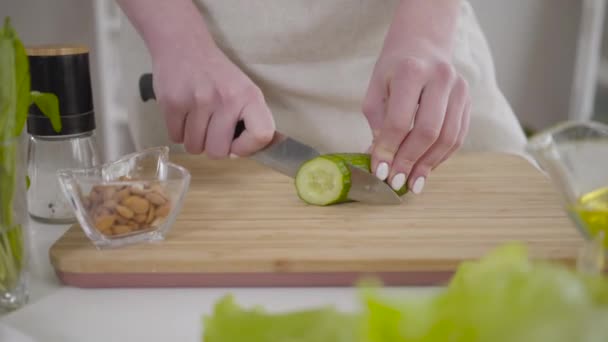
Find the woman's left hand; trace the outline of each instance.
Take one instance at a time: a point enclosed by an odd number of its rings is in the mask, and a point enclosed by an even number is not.
[[[467,132],[471,102],[467,83],[451,63],[450,48],[436,43],[430,39],[426,39],[414,31],[409,34],[389,35],[374,69],[362,109],[373,132],[374,141],[370,149],[372,156],[372,167],[377,177],[388,182],[394,189],[399,189],[407,182],[409,188],[416,194],[420,193],[430,172],[449,157],[461,146]]]

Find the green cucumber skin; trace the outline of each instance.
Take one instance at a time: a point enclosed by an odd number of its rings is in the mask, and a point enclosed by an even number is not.
[[[328,155],[340,158],[344,160],[345,162],[350,164],[367,172],[371,172],[371,157],[369,154],[361,153],[336,153],[332,154],[328,154]],[[405,195],[408,191],[408,187],[406,182],[403,187],[395,191],[397,195],[401,196]]]
[[[306,162],[301,166],[296,176],[296,182],[299,177],[306,176],[302,174],[304,168],[311,163],[317,162],[320,158],[331,161],[339,170],[342,176],[342,188],[339,196],[333,199],[321,204],[313,203],[305,197],[302,193],[302,189],[298,189],[296,185],[296,188],[298,197],[303,201],[309,204],[317,205],[322,206],[328,206],[334,204],[349,202],[352,201],[347,197],[351,187],[351,173],[344,160],[336,156],[332,155],[322,155]]]
[[[325,203],[321,204],[312,203],[303,196],[300,189],[296,188],[298,197],[303,201],[309,204],[324,206],[349,202],[353,202],[347,197],[351,187],[351,174],[347,164],[351,165],[358,168],[371,173],[371,157],[369,154],[359,153],[331,153],[319,156],[304,163],[300,168],[296,177],[304,176],[301,172],[305,165],[316,162],[320,158],[330,161],[336,165],[342,175],[342,183],[343,187],[340,194],[337,198],[330,200]],[[400,196],[405,195],[408,191],[407,183],[400,189],[394,192]]]

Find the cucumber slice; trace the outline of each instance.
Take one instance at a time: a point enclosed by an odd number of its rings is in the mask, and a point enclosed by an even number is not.
[[[304,163],[300,168],[295,179],[297,193],[300,199],[309,204],[323,206],[340,203],[349,202],[348,195],[351,185],[350,172],[347,164],[362,169],[367,172],[371,172],[371,158],[369,154],[357,153],[334,153],[320,156],[312,159]],[[400,197],[409,191],[406,184],[396,192]]]
[[[350,172],[344,160],[338,157],[330,155],[324,155],[312,159],[304,163],[299,169],[295,179],[297,193],[300,199],[309,204],[323,206],[349,201],[347,197],[351,185],[350,176]]]

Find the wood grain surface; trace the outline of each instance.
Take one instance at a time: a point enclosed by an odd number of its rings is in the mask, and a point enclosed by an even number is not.
[[[51,262],[62,280],[76,286],[169,286],[310,285],[347,285],[360,274],[402,275],[393,283],[400,284],[427,283],[422,278],[446,280],[461,261],[479,258],[497,246],[512,241],[527,243],[533,257],[572,264],[583,241],[563,210],[558,195],[546,178],[523,158],[505,154],[472,153],[456,155],[432,172],[422,195],[407,194],[399,206],[377,206],[360,203],[351,203],[327,207],[308,206],[297,198],[292,180],[247,159],[211,161],[199,156],[175,155],[173,161],[188,168],[193,178],[180,215],[164,242],[136,245],[114,250],[96,250],[76,224],[53,245],[50,251]],[[256,282],[256,276],[267,276],[267,281]],[[306,275],[316,278],[308,283]],[[339,274],[350,275],[340,280]]]

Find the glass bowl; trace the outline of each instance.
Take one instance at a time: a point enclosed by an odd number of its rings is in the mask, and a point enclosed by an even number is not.
[[[131,244],[164,240],[180,211],[184,197],[189,187],[191,176],[187,169],[169,162],[169,147],[157,147],[124,156],[117,161],[86,169],[63,169],[58,171],[59,182],[64,193],[74,211],[80,226],[86,235],[98,249],[117,247]]]
[[[608,248],[608,124],[594,121],[562,121],[532,136],[526,146],[526,151],[531,155],[551,181],[557,193],[561,197],[564,209],[585,241],[579,260],[579,265],[584,265],[583,269],[602,269],[605,264]]]

